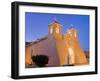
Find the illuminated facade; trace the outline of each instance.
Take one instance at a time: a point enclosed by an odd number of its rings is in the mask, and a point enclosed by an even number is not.
[[[43,38],[31,43],[32,44],[26,45],[26,51],[25,64],[34,64],[31,59],[31,56],[34,55],[42,55],[40,54],[47,55],[49,58],[49,64],[48,62],[47,66],[53,66],[68,65],[75,65],[88,64],[88,62],[85,54],[83,49],[80,46],[78,39],[78,33],[76,29],[72,27],[69,29],[67,31],[65,35],[63,34],[62,33],[62,25],[56,21],[53,22],[55,23],[50,24],[49,27],[49,32],[47,36]]]

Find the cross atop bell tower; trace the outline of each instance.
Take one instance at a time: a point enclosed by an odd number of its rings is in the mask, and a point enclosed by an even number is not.
[[[57,22],[57,18],[55,16],[54,21],[56,24]]]

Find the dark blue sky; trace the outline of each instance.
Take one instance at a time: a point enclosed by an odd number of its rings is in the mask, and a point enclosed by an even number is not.
[[[79,41],[81,45],[81,47],[85,49],[85,50],[89,50],[89,16],[87,15],[81,15],[65,14],[56,14],[40,13],[36,13],[26,12],[25,15],[25,25],[26,31],[25,29],[26,33],[25,31],[26,39],[25,38],[26,42],[30,42],[42,37],[46,36],[48,33],[48,25],[54,22],[54,18],[56,18],[59,23],[63,25],[62,29],[62,33],[65,34],[65,32],[66,32],[69,27],[70,29],[70,25],[73,24],[73,26],[79,31],[78,35],[79,33]]]

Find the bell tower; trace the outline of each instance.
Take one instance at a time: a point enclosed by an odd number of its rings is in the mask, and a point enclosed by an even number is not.
[[[71,27],[67,32],[65,36],[65,41],[68,49],[68,53],[70,58],[69,57],[70,61],[69,59],[69,64],[73,64],[75,65],[82,64],[87,64],[87,62],[88,64],[87,59],[85,55],[84,51],[81,47],[78,39],[78,32],[75,28],[71,26]]]
[[[56,18],[55,18],[53,23],[51,24],[49,24],[49,34],[56,35],[60,35],[62,32],[62,25],[58,22],[57,22]]]

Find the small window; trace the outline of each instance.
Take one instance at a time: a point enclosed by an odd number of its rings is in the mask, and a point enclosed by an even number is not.
[[[50,32],[51,35],[53,33],[53,29],[51,27]]]

